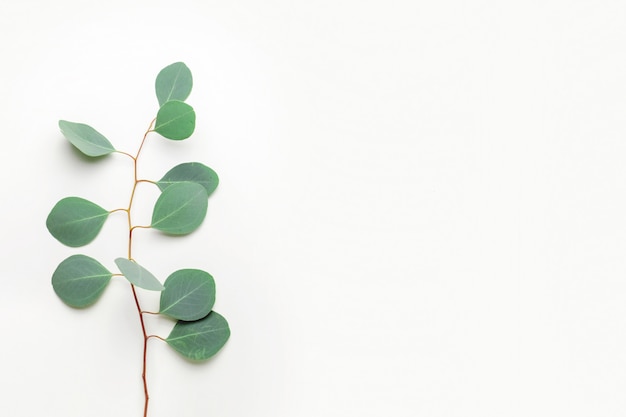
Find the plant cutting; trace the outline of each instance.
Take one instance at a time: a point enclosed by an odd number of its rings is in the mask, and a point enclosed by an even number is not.
[[[63,198],[54,205],[47,218],[46,225],[51,235],[64,245],[74,248],[86,246],[97,237],[109,216],[118,214],[125,215],[128,225],[127,252],[108,262],[115,264],[117,270],[112,271],[101,262],[84,254],[73,254],[61,262],[52,275],[52,285],[55,292],[66,305],[80,309],[90,306],[100,298],[112,278],[121,277],[127,280],[137,311],[143,339],[142,374],[144,393],[143,417],[148,415],[149,394],[146,367],[148,340],[154,338],[166,343],[182,356],[192,361],[205,361],[217,353],[226,343],[230,335],[229,326],[225,318],[213,310],[215,299],[215,281],[209,273],[200,269],[184,268],[172,272],[163,282],[133,257],[133,234],[140,229],[153,229],[166,235],[186,235],[198,229],[206,215],[209,197],[217,187],[219,180],[214,170],[199,162],[188,162],[174,166],[157,181],[138,177],[138,165],[142,150],[149,137],[157,136],[174,141],[183,141],[194,133],[196,116],[193,108],[185,102],[191,91],[193,83],[190,69],[183,62],[176,62],[162,69],[156,77],[155,88],[159,108],[154,119],[150,123],[134,154],[119,150],[104,136],[88,124],[59,120],[60,130],[68,141],[82,153],[95,161],[107,156],[118,154],[131,159],[134,182],[127,205],[108,210],[84,198],[73,196]],[[136,225],[131,214],[138,186],[156,186],[161,193],[155,201],[150,225]],[[171,319],[174,324],[168,336],[164,337],[149,332],[144,319],[145,314],[158,314]],[[145,311],[141,305],[141,291],[155,291],[160,293],[159,312]]]

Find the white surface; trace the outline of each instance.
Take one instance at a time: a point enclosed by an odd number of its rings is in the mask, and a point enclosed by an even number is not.
[[[96,305],[81,312],[66,308],[51,291],[50,274],[61,260],[73,253],[87,253],[113,268],[113,258],[124,254],[124,219],[113,216],[94,243],[80,250],[63,247],[45,231],[45,217],[57,199],[75,194],[112,208],[126,204],[131,173],[128,161],[117,155],[92,165],[75,156],[55,126],[59,118],[88,123],[104,133],[118,148],[132,152],[156,110],[152,81],[160,68],[180,59],[190,66],[196,83],[188,102],[196,108],[199,123],[192,139],[177,144],[155,136],[148,142],[140,169],[153,180],[180,161],[198,160],[214,168],[222,177],[203,228],[189,237],[170,240],[149,231],[137,232],[136,258],[162,278],[182,266],[204,268],[217,278],[217,308],[231,323],[232,338],[220,354],[204,365],[189,365],[161,342],[149,342],[150,416],[283,417],[624,416],[626,405],[626,5],[623,1],[336,1],[169,1],[59,1],[3,2],[0,8],[2,157],[0,171],[3,182],[0,312],[0,408],[4,416],[141,416],[142,405],[140,329],[127,285],[116,278]],[[142,187],[144,210],[149,218],[151,191]],[[151,319],[150,328],[167,333],[167,323]]]

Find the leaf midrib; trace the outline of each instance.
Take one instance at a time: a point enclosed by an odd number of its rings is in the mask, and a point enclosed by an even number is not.
[[[175,87],[178,80],[183,67],[183,65],[178,65],[178,71],[171,86],[171,88],[169,94],[168,94],[166,99],[163,104],[170,100],[171,97]]]
[[[169,310],[176,305],[180,303],[183,299],[187,298],[204,286],[209,284],[210,283],[205,281],[198,286],[193,289],[192,291],[187,293],[174,302],[170,304],[170,306],[160,312],[165,312]]]
[[[155,127],[155,131],[157,131],[157,132],[163,127],[168,125],[185,116],[189,114],[194,112],[193,108],[171,119],[156,126]]]
[[[113,274],[108,273],[106,274],[91,275],[76,277],[62,280],[61,282],[63,283],[67,283],[82,280],[97,278],[106,277],[111,278]]]
[[[169,341],[173,341],[187,338],[192,337],[199,336],[220,331],[227,329],[227,327],[221,327],[223,328],[218,328],[204,331],[200,332],[191,333],[180,336],[173,338],[168,337],[166,340],[169,342]]]
[[[184,204],[180,206],[175,210],[174,210],[168,214],[169,215],[163,217],[158,221],[152,224],[153,227],[161,223],[165,220],[171,217],[189,205],[194,201],[197,200],[197,196],[201,193],[200,191],[194,194],[193,194],[192,198],[188,199]],[[204,190],[204,188],[201,189]]]
[[[59,224],[62,226],[71,225],[71,224],[83,222],[95,219],[101,217],[110,215],[109,214],[109,212],[104,212],[104,213],[97,215],[88,217],[84,217],[79,219],[67,221]]]
[[[162,290],[163,286],[157,278],[149,271],[134,261],[129,261],[128,263],[124,262],[122,264],[116,263],[122,274],[132,284],[144,289],[158,291]],[[120,258],[118,260],[125,261],[128,259]],[[128,277],[131,275],[132,279]]]
[[[113,151],[115,150],[109,140],[101,134],[94,129],[87,125],[83,125],[89,128],[93,129],[92,136],[96,137],[98,142],[91,141],[80,134],[76,128],[76,126],[80,126],[82,124],[77,124],[73,122],[66,122],[67,123],[73,123],[71,124],[65,124],[66,128],[69,132],[68,133],[72,135],[74,139],[85,144],[87,144],[103,150],[109,151]],[[62,129],[62,134],[67,135],[64,128]]]

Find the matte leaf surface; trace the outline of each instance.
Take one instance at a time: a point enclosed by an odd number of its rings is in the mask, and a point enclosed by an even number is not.
[[[85,245],[91,242],[97,235],[100,231],[109,214],[105,209],[87,200],[77,197],[68,197],[59,201],[52,209],[46,221],[46,225],[51,234],[62,243],[71,247],[77,247]]]
[[[174,272],[167,279],[164,284],[165,290],[161,293],[160,304],[160,313],[179,320],[192,321],[200,319],[206,316],[211,310],[215,301],[215,283],[213,277],[205,271],[194,269],[183,269]]]
[[[176,62],[162,69],[159,73],[156,79],[155,86],[156,94],[160,107],[167,101],[174,100],[184,101],[189,96],[193,84],[191,71],[183,62]]]
[[[168,101],[162,105],[158,111],[154,130],[166,138],[174,140],[182,140],[188,138],[193,132],[195,128],[195,113],[192,107],[181,101]]]
[[[195,321],[178,321],[167,338],[166,341],[170,346],[184,356],[192,360],[200,361],[205,360],[216,354],[226,343],[230,335],[230,330],[227,322],[224,317],[213,311],[203,319]]]
[[[93,304],[101,295],[112,277],[112,273],[107,270],[104,266],[94,259],[84,255],[73,255],[61,262],[52,275],[52,282],[53,288],[57,295],[67,304],[73,307],[81,308]]]
[[[208,204],[207,194],[205,188],[201,185],[191,182],[173,183],[163,191],[157,200],[153,211],[151,227],[169,234],[179,235],[188,234],[197,228],[205,218]]]
[[[194,182],[202,185],[205,189],[209,197],[218,186],[219,179],[215,171],[199,162],[188,162],[176,166],[167,172],[162,179],[157,182],[158,187],[163,191],[172,184],[183,182]]]
[[[164,287],[153,274],[135,262],[125,258],[116,258],[115,262],[121,272],[127,279],[131,283],[136,286],[147,290],[158,291],[162,291]]]
[[[103,156],[115,152],[115,149],[108,139],[91,127],[85,124],[59,120],[59,126],[64,136],[77,148],[86,155],[93,157]]]

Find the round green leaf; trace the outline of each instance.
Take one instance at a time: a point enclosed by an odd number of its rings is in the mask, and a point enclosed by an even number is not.
[[[192,360],[200,361],[205,360],[216,354],[226,343],[230,335],[230,330],[227,322],[224,317],[212,310],[205,318],[195,321],[178,321],[167,338],[166,341],[170,346],[182,355]]]
[[[106,155],[116,151],[108,139],[91,127],[85,124],[59,120],[59,126],[64,136],[77,148],[84,154],[92,157],[96,157]]]
[[[104,266],[94,259],[84,255],[73,255],[61,262],[52,275],[52,282],[53,288],[57,295],[67,304],[73,307],[81,308],[93,304],[101,295],[112,277],[112,273],[107,270]]]
[[[160,313],[179,320],[192,321],[205,317],[211,310],[215,301],[215,283],[213,277],[205,271],[194,269],[184,269],[173,272],[167,279],[164,284],[165,290],[161,293],[160,304]]]
[[[158,291],[162,291],[164,288],[155,276],[143,267],[135,262],[125,258],[116,258],[115,262],[121,272],[127,279],[130,282],[134,285],[147,290]]]
[[[151,227],[169,234],[180,235],[187,234],[193,231],[201,224],[205,217],[208,203],[206,191],[203,186],[192,182],[183,182],[173,184],[166,188],[161,194],[157,200],[153,211]]]
[[[166,101],[158,111],[154,130],[166,138],[174,140],[180,140],[188,138],[193,132],[195,128],[195,113],[192,107],[181,101]]]
[[[187,182],[194,182],[204,186],[208,196],[210,196],[218,185],[219,179],[215,171],[199,162],[190,162],[177,165],[166,173],[162,179],[157,182],[158,186],[162,191],[174,183]]]
[[[188,67],[183,62],[176,62],[162,69],[157,76],[155,84],[155,89],[159,104],[160,107],[166,102],[172,100],[184,101],[190,94],[192,87],[192,74]]]
[[[77,197],[68,197],[59,201],[52,209],[46,221],[46,225],[51,234],[62,243],[71,247],[77,247],[85,245],[91,242],[97,235],[100,231],[109,214],[105,209],[87,200]]]

